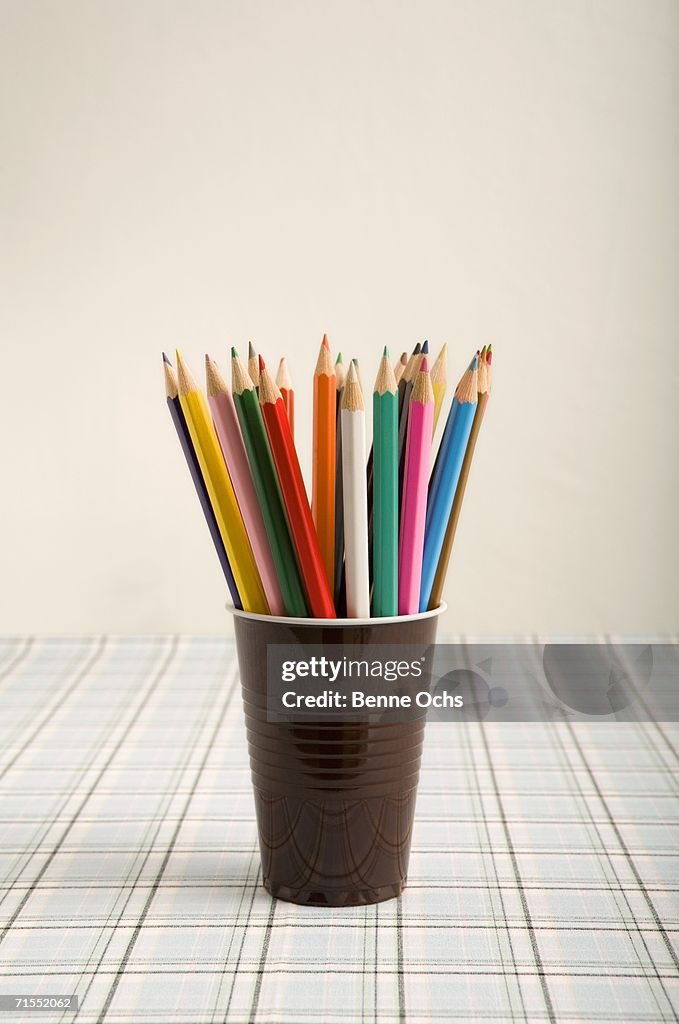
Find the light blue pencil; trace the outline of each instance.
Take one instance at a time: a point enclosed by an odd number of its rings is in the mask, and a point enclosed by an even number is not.
[[[459,477],[477,405],[478,395],[478,357],[475,356],[459,382],[448,417],[430,481],[426,517],[422,573],[419,609],[423,611],[427,610],[432,588]]]

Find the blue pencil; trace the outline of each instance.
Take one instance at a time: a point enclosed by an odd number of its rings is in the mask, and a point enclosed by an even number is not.
[[[460,473],[477,405],[478,395],[478,357],[475,356],[459,382],[448,417],[430,481],[425,526],[425,536],[419,610],[427,610],[431,592]]]

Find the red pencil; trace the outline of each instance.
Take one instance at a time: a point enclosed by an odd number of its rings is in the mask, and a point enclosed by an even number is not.
[[[287,415],[280,391],[267,369],[261,355],[259,361],[260,374],[259,397],[264,422],[279,482],[303,581],[312,615],[316,618],[335,618],[336,614],[324,566],[321,552]]]

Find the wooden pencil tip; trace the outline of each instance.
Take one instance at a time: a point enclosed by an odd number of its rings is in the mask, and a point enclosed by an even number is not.
[[[169,359],[165,359],[163,365],[166,393],[166,398],[175,399],[178,394],[178,382],[176,372]]]
[[[172,366],[172,364],[165,352],[162,352],[162,356],[164,363],[170,366]]]
[[[388,346],[385,345],[383,351],[383,357],[388,359],[390,358],[389,353]]]
[[[341,351],[340,351],[337,356],[336,361],[336,365],[339,364],[343,365],[343,355]]]
[[[429,350],[429,345],[428,340],[425,340],[421,348],[421,353],[426,354],[428,354]]]
[[[421,351],[421,344],[417,343],[414,348],[413,351],[412,355],[418,355]]]
[[[248,357],[249,359],[255,357],[257,354],[252,342],[248,342]]]
[[[426,355],[422,359],[419,368],[419,372],[424,373],[429,373],[429,368],[428,359]]]
[[[205,358],[207,394],[211,397],[221,394],[228,393],[228,386],[217,365],[207,353]]]
[[[177,364],[177,368],[179,392],[180,395],[186,395],[191,392],[198,391],[198,386],[190,370],[183,360],[178,350],[176,351]]]
[[[351,360],[343,391],[342,398],[341,408],[353,412],[357,412],[364,409],[364,404],[363,397],[357,365],[355,360]]]
[[[493,355],[490,345],[489,347],[486,354],[486,362],[489,364],[493,363],[492,362],[492,355]]]
[[[258,358],[260,372],[266,368],[266,365],[264,360],[261,354],[260,354]]]
[[[231,357],[236,359],[239,358],[238,353],[235,347],[231,346]]]
[[[323,375],[332,376],[335,374],[335,370],[326,334],[324,335],[322,344],[321,344],[315,370],[315,376]]]

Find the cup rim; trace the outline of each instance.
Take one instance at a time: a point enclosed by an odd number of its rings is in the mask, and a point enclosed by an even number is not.
[[[439,616],[447,609],[447,603],[443,600],[439,606],[433,609],[409,615],[362,618],[316,618],[277,616],[248,612],[236,608],[229,603],[225,605],[227,611],[235,617],[248,620],[290,625],[311,627],[315,626],[344,628],[417,621]]]

